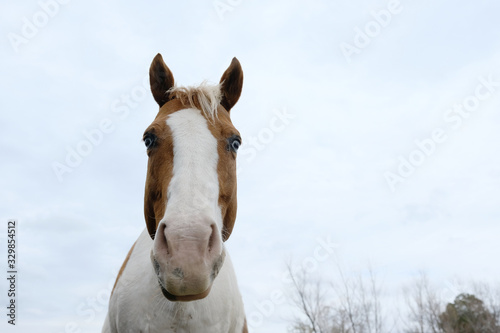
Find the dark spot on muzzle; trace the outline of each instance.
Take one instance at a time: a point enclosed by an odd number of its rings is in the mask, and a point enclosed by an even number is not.
[[[154,257],[153,260],[153,265],[155,272],[158,278],[160,275],[160,266],[158,262]]]
[[[214,281],[218,274],[223,264],[225,256],[225,252],[224,251],[224,255],[219,256],[219,257],[215,262],[212,268],[211,278],[212,282]]]
[[[172,272],[173,275],[180,279],[183,279],[184,277],[184,273],[181,268],[175,268]]]

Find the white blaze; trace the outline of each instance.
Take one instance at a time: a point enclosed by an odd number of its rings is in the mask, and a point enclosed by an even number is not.
[[[192,108],[176,111],[168,117],[166,122],[172,132],[173,144],[173,174],[168,189],[167,195],[168,205],[163,220],[173,220],[178,227],[180,222],[188,227],[194,219],[202,222],[210,219],[216,223],[220,231],[222,227],[222,219],[220,209],[218,205],[219,188],[217,168],[218,162],[218,156],[217,141],[210,131],[206,119],[199,110]]]

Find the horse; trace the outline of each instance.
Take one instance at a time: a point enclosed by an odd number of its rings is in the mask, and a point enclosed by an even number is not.
[[[145,228],[131,248],[119,272],[111,294],[107,316],[102,329],[102,333],[147,332],[218,332],[248,332],[243,304],[234,269],[224,244],[231,235],[235,223],[237,206],[236,158],[242,140],[238,131],[231,122],[230,113],[240,96],[243,83],[243,71],[238,60],[233,58],[230,65],[223,74],[218,84],[211,85],[205,82],[196,87],[179,87],[175,85],[172,73],[163,60],[161,54],[157,54],[151,63],[149,74],[152,95],[160,107],[156,117],[144,133],[143,140],[147,150],[148,160],[144,202]]]

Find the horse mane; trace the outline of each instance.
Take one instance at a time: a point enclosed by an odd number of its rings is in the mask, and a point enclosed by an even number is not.
[[[175,87],[175,86],[168,90],[169,97],[179,99],[183,105],[198,109],[204,113],[206,117],[212,120],[218,117],[217,110],[221,100],[221,89],[220,84],[212,85],[204,81],[199,86]]]

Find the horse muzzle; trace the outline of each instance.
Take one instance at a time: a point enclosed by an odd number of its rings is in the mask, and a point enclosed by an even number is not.
[[[163,296],[172,301],[191,301],[205,298],[209,293],[214,280],[217,276],[223,264],[225,257],[225,253],[220,235],[215,224],[191,226],[187,228],[176,228],[161,221],[157,231],[151,255],[153,264]]]

